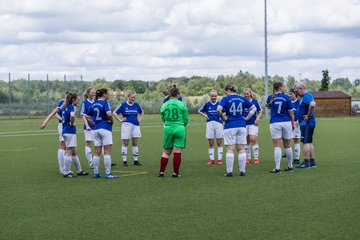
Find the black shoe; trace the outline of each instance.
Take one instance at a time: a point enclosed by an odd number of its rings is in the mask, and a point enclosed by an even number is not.
[[[275,169],[275,168],[271,170],[270,173],[280,174],[281,172],[281,170],[279,169]]]
[[[180,178],[182,176],[180,174],[174,173],[172,175],[173,178]]]
[[[141,166],[142,165],[140,161],[134,161],[134,165]]]
[[[82,170],[82,171],[77,173],[77,176],[85,176],[89,175],[89,173]]]
[[[111,163],[111,167],[113,167],[117,165],[116,163]]]
[[[164,172],[159,172],[158,175],[158,177],[164,177]]]
[[[122,166],[127,167],[128,165],[127,161],[123,161]]]
[[[230,173],[227,173],[223,176],[228,177],[232,177],[233,176],[232,172],[228,172]]]
[[[70,172],[66,174],[63,174],[63,177],[66,178],[74,178],[75,177],[72,172]]]
[[[289,172],[293,172],[293,168],[292,167],[288,167],[284,169],[284,171]]]
[[[284,155],[283,153],[282,158],[286,158],[287,157],[285,153]]]
[[[293,162],[293,164],[300,164],[300,160],[299,159],[295,159]]]
[[[246,173],[244,172],[240,172],[240,176],[246,176]]]

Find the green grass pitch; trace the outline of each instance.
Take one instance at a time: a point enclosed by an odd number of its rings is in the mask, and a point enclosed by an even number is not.
[[[208,166],[207,143],[205,136],[205,122],[198,115],[191,115],[188,127],[187,147],[184,152],[181,170],[182,178],[176,179],[170,178],[173,163],[169,162],[165,178],[158,178],[157,175],[162,147],[162,126],[159,116],[145,116],[141,127],[142,135],[139,144],[140,156],[143,166],[130,166],[126,168],[120,166],[120,124],[114,124],[112,160],[118,164],[112,171],[121,177],[115,180],[93,179],[89,176],[65,180],[58,172],[56,151],[58,143],[55,119],[51,121],[45,130],[39,131],[40,119],[0,120],[0,239],[201,239],[360,239],[360,129],[359,118],[319,119],[315,132],[315,150],[318,167],[314,169],[296,169],[293,173],[271,174],[268,171],[274,167],[272,143],[270,137],[268,119],[263,119],[260,126],[259,139],[261,165],[247,165],[247,177],[238,177],[238,163],[235,161],[233,178],[224,178],[225,165]],[[84,154],[84,143],[80,120],[77,120],[79,158],[84,169],[88,170]],[[286,160],[282,159],[282,168],[286,167]],[[127,158],[131,164],[131,149]]]

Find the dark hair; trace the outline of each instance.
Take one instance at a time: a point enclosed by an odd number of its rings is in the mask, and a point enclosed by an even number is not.
[[[292,88],[288,91],[294,94],[295,96],[296,94],[293,88]]]
[[[225,91],[229,91],[228,90],[235,93],[236,91],[237,93],[237,87],[233,84],[229,84],[225,87]]]
[[[66,97],[65,107],[70,106],[68,105],[72,104],[72,102],[73,100],[78,98],[78,94],[76,93],[69,92]]]
[[[180,93],[178,88],[174,87],[172,87],[169,92],[170,97],[172,97],[176,98]]]
[[[278,91],[280,87],[283,87],[283,83],[281,82],[274,82],[273,85],[273,90]]]
[[[85,91],[83,97],[85,98],[83,99],[88,99],[89,96],[87,95],[89,94],[92,89],[93,91],[93,88],[91,87],[89,88]]]
[[[96,90],[96,100],[97,100],[102,97],[102,96],[108,92],[108,89],[104,88]]]

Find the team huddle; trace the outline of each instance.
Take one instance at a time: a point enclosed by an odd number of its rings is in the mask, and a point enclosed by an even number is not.
[[[259,146],[257,142],[258,124],[262,116],[262,109],[258,101],[257,95],[247,88],[243,90],[243,96],[237,94],[236,85],[230,84],[225,87],[225,96],[219,102],[217,91],[213,90],[210,93],[210,101],[206,102],[197,112],[206,119],[206,137],[209,143],[209,165],[216,164],[223,165],[223,138],[226,149],[226,177],[232,177],[236,148],[240,176],[246,176],[246,164],[252,163],[252,154],[254,164],[260,164],[259,155]],[[112,135],[112,126],[114,122],[114,118],[121,123],[122,155],[122,163],[124,167],[128,166],[127,155],[128,144],[131,138],[133,165],[143,165],[138,159],[139,154],[138,141],[141,136],[140,123],[144,117],[144,112],[139,103],[135,102],[136,92],[128,92],[127,101],[123,102],[112,112],[108,102],[109,94],[107,89],[96,90],[89,88],[85,93],[80,112],[84,125],[83,129],[85,138],[85,153],[89,166],[93,171],[93,178],[102,178],[99,169],[100,155],[103,153],[106,179],[115,179],[119,177],[111,173],[111,167],[117,165],[111,161]],[[274,173],[281,173],[280,164],[282,156],[282,144],[285,150],[285,156],[288,161],[287,172],[293,172],[293,164],[297,164],[296,168],[303,168],[316,167],[312,138],[316,124],[314,113],[315,102],[311,94],[307,92],[304,84],[298,83],[286,95],[284,85],[279,82],[273,84],[273,94],[267,97],[267,106],[270,110],[270,131],[274,147],[274,154],[275,168],[269,172]],[[173,84],[169,90],[169,96],[165,98],[160,111],[161,119],[164,125],[163,138],[163,152],[161,156],[158,176],[163,178],[171,154],[173,153],[173,170],[172,177],[176,178],[180,177],[180,168],[182,157],[182,151],[186,144],[186,126],[188,122],[188,111],[186,105],[182,100],[179,89]],[[77,93],[67,93],[66,99],[61,100],[56,107],[40,125],[41,129],[45,128],[50,119],[54,116],[59,120],[58,130],[59,134],[58,160],[60,173],[66,178],[71,178],[76,175],[71,171],[71,162],[75,166],[78,176],[90,175],[82,169],[78,156],[75,120],[75,112],[80,100]],[[300,164],[300,138],[303,143],[304,155],[304,161]],[[290,140],[294,138],[295,154],[294,159]],[[215,156],[215,140],[217,144],[217,160]],[[94,147],[94,155],[91,151],[92,143]]]

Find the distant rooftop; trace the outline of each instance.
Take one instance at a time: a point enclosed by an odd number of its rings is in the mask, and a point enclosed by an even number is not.
[[[343,91],[311,91],[311,93],[315,99],[329,99],[327,98],[333,99],[335,98],[340,99],[347,98],[351,98],[351,95],[350,95]]]

